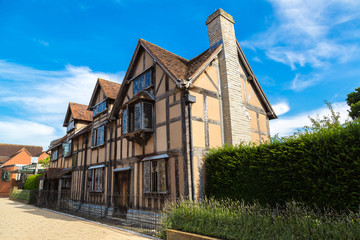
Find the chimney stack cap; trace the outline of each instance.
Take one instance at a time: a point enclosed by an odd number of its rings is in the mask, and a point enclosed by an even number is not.
[[[220,8],[217,10],[207,18],[206,25],[207,25],[215,19],[220,16],[221,16],[228,20],[229,21],[234,24],[235,22],[232,16],[223,10],[223,9]]]

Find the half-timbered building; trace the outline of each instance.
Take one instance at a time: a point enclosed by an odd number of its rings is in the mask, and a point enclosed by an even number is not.
[[[68,129],[67,135],[53,144],[50,149],[53,153],[58,151],[52,159],[51,168],[62,168],[51,176],[59,179],[68,173],[71,178],[71,196],[74,201],[103,204],[116,210],[131,208],[155,208],[160,206],[164,198],[177,198],[183,196],[195,199],[204,196],[204,175],[203,158],[208,149],[228,144],[238,144],[242,142],[255,142],[260,143],[269,139],[269,120],[277,117],[264,93],[235,36],[233,17],[220,9],[208,17],[206,22],[208,29],[210,47],[200,54],[189,60],[181,57],[143,39],[139,40],[121,85],[101,79],[98,80],[88,106],[81,118],[75,116],[70,102],[64,124]],[[93,117],[84,118],[87,113]],[[70,149],[67,157],[63,154]],[[65,146],[70,143],[71,147]]]

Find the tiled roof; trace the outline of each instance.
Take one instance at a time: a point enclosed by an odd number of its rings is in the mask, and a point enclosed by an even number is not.
[[[51,142],[48,150],[50,150],[54,148],[65,141],[67,137],[67,135],[63,136],[62,138],[56,139],[52,141]]]
[[[109,81],[104,79],[99,78],[98,80],[107,98],[114,99],[115,101],[118,92],[121,86],[121,84],[114,82]]]
[[[0,143],[0,155],[1,159],[4,159],[3,157],[9,157],[15,154],[23,148],[25,148],[33,157],[37,157],[41,155],[43,148],[40,146],[23,145],[9,144]],[[1,163],[1,160],[0,161]]]
[[[190,60],[185,59],[166,50],[156,45],[142,39],[140,41],[158,60],[160,62],[179,80],[188,80],[212,55],[218,48],[210,48],[194,58]]]
[[[73,119],[78,120],[89,121],[90,123],[93,119],[93,112],[88,110],[88,106],[86,105],[75,103],[70,102],[69,104],[71,111]]]
[[[10,157],[6,156],[0,156],[0,164],[2,164],[6,162],[6,161],[10,159]]]

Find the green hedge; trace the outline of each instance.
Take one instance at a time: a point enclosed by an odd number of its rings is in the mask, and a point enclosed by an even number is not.
[[[258,204],[244,204],[243,202],[226,200],[221,201],[209,200],[206,199],[199,202],[195,202],[184,200],[180,202],[170,204],[164,213],[162,221],[163,227],[160,237],[165,238],[166,229],[173,229],[225,239],[296,239],[360,239],[360,215],[352,212],[340,214],[330,211],[326,212],[310,209],[304,205],[293,202],[287,203],[282,209],[276,208],[263,207]]]
[[[205,190],[207,196],[213,196],[218,199],[224,198],[241,199],[247,202],[257,201],[261,204],[269,204],[273,206],[294,200],[310,205],[314,204],[320,208],[329,207],[342,210],[346,209],[357,210],[360,204],[360,122],[351,122],[344,126],[335,127],[330,129],[324,129],[311,133],[306,133],[287,138],[278,139],[270,143],[256,146],[252,145],[228,146],[212,150],[207,154],[205,164],[207,177]]]
[[[29,176],[26,181],[24,187],[24,189],[29,190],[38,190],[39,186],[40,179],[39,181],[38,177],[39,177],[43,175],[44,174],[38,174],[30,176]]]

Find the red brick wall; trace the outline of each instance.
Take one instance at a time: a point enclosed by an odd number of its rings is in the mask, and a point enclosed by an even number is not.
[[[23,150],[5,163],[2,165],[5,166],[17,164],[24,164],[28,165],[31,164],[31,157],[27,152]]]
[[[10,177],[10,181],[8,182],[1,181],[1,178],[0,181],[0,197],[8,197],[9,195],[10,190],[11,186],[12,179],[14,179],[16,178],[16,174],[11,174]],[[9,167],[5,168],[7,172],[8,171],[16,170],[18,168],[15,166],[11,166],[13,167]],[[0,175],[2,170],[3,169],[0,169]]]

